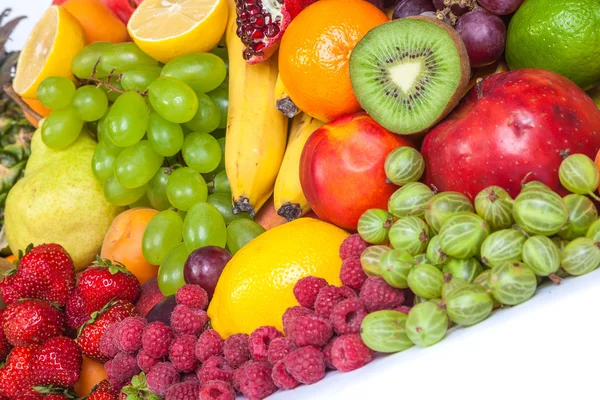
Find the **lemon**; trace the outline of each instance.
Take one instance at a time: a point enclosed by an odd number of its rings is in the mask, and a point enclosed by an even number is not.
[[[272,229],[259,236],[244,247],[228,262],[220,277],[208,310],[208,314],[213,328],[224,338],[236,333],[250,333],[259,326],[270,325],[282,330],[282,315],[287,308],[298,304],[293,294],[293,287],[300,278],[311,275],[324,278],[331,284],[340,286],[339,276],[341,264],[339,256],[340,243],[349,235],[345,231],[331,224],[310,218],[301,218]]]
[[[553,71],[566,77],[585,89],[600,81],[600,0],[569,0],[559,1],[537,0],[526,0],[513,16],[508,28],[506,48],[506,59],[511,69],[536,68]]]
[[[145,0],[137,8],[130,18],[127,28],[134,41],[142,50],[155,59],[163,62],[167,62],[176,57],[192,53],[207,52],[216,46],[224,33],[228,17],[228,6],[226,0]]]
[[[50,76],[60,76],[72,78],[71,63],[76,54],[81,51],[85,44],[84,33],[78,21],[61,6],[51,6],[42,16],[33,29],[26,42],[19,58],[12,88],[21,96],[30,99],[35,99],[38,86],[46,78]]]

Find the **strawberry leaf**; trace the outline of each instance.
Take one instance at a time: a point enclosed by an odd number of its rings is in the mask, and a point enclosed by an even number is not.
[[[92,264],[99,267],[107,268],[113,275],[120,272],[126,274],[131,275],[131,272],[127,270],[124,264],[118,261],[113,261],[109,259],[103,259],[98,255],[96,259]]]

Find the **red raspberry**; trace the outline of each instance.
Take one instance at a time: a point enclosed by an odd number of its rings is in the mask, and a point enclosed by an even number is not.
[[[244,366],[251,361],[247,361],[247,362],[234,371],[233,377],[232,380],[232,384],[233,388],[237,391],[241,393],[240,384],[244,375]]]
[[[282,360],[274,364],[271,376],[275,385],[279,388],[285,390],[289,390],[293,389],[299,385],[298,381],[288,373],[284,361]]]
[[[234,334],[226,339],[223,346],[223,350],[224,356],[227,361],[233,368],[237,368],[247,361],[251,358],[250,352],[248,346],[248,334]]]
[[[208,319],[206,312],[200,309],[192,309],[185,305],[177,305],[174,309],[170,317],[171,327],[175,335],[182,335],[189,334],[197,336],[203,331]]]
[[[149,389],[154,393],[160,396],[164,396],[169,388],[180,381],[180,377],[179,373],[173,365],[169,362],[160,362],[154,366],[146,376],[146,382]]]
[[[393,288],[385,282],[385,280],[379,277],[368,277],[360,292],[360,297],[369,312],[392,309],[404,303],[404,292],[400,289]]]
[[[314,305],[315,313],[322,318],[329,319],[332,310],[335,305],[345,299],[350,298],[357,297],[355,292],[348,287],[337,287],[329,285],[320,290]]]
[[[114,343],[119,350],[128,353],[136,353],[142,346],[142,334],[147,324],[146,319],[139,317],[127,317],[118,324],[114,334]]]
[[[407,315],[408,315],[409,311],[410,313],[411,307],[404,305],[402,305],[395,308],[393,309],[396,311],[401,312]]]
[[[336,369],[332,362],[331,349],[334,342],[336,338],[333,338],[323,349],[322,351],[325,363],[327,369],[334,370]]]
[[[116,387],[125,383],[129,379],[140,372],[140,368],[138,367],[136,358],[135,356],[124,352],[120,352],[112,359],[111,365],[107,371],[108,378],[112,385]]]
[[[201,388],[199,396],[199,400],[235,400],[236,396],[235,390],[230,385],[226,383],[221,381],[216,380],[205,383]]]
[[[309,385],[317,382],[324,378],[325,374],[325,364],[322,352],[317,348],[310,346],[306,346],[296,350],[287,355],[284,361],[287,370],[291,376],[301,383]]]
[[[286,355],[297,348],[293,341],[288,338],[281,337],[273,340],[270,345],[267,354],[267,359],[270,364],[273,365],[277,362],[284,359]]]
[[[167,391],[165,395],[165,400],[194,400],[198,398],[200,389],[200,383],[196,381],[190,381],[186,382],[181,382],[174,385],[170,387]]]
[[[198,285],[190,284],[186,284],[177,290],[176,295],[176,303],[180,305],[185,305],[192,309],[205,309],[208,304],[208,295],[204,288]]]
[[[354,234],[349,236],[341,243],[339,251],[339,255],[342,260],[345,260],[349,258],[355,258],[360,257],[363,251],[370,245],[362,239],[359,234]]]
[[[278,390],[277,389],[271,377],[271,369],[268,363],[263,361],[250,361],[243,366],[242,372],[239,376],[239,388],[242,394],[250,400],[261,400]]]
[[[343,261],[340,272],[340,280],[344,285],[356,290],[360,290],[367,278],[367,276],[362,268],[360,258],[356,257],[357,258],[348,258]]]
[[[330,318],[334,329],[337,334],[342,335],[360,332],[360,328],[362,321],[368,313],[365,306],[361,300],[357,298],[353,298],[344,300],[337,304],[334,307]]]
[[[403,304],[405,304],[411,306],[414,304],[415,296],[415,294],[408,288],[404,289],[403,288],[404,300]]]
[[[182,374],[181,377],[180,381],[183,382],[192,381],[199,382],[199,380],[195,372],[190,373]]]
[[[333,335],[333,329],[331,324],[328,320],[315,316],[306,316],[302,317],[296,318],[289,329],[289,337],[298,347],[309,346],[324,347]]]
[[[213,329],[207,329],[200,335],[195,348],[195,355],[197,359],[201,362],[205,362],[209,358],[213,356],[221,355],[223,351],[223,344],[224,342],[220,335]]]
[[[219,380],[227,383],[231,383],[233,378],[234,370],[222,356],[213,356],[203,363],[201,367],[197,371],[198,380],[203,384],[210,381]]]
[[[248,345],[251,356],[256,360],[262,361],[266,361],[268,352],[271,342],[275,339],[282,337],[282,333],[272,326],[262,326],[253,331],[249,337],[248,341]]]
[[[172,332],[169,326],[159,321],[155,321],[146,326],[142,334],[142,346],[143,348],[149,356],[159,359],[168,355],[170,345],[173,338]]]
[[[284,313],[282,317],[283,329],[284,332],[287,336],[289,327],[297,317],[304,316],[314,315],[313,311],[307,308],[300,306],[294,306],[288,308]]]
[[[119,353],[119,349],[117,348],[116,343],[114,339],[114,335],[117,328],[120,322],[117,322],[110,325],[103,334],[99,344],[99,348],[101,353],[107,357],[111,359],[115,357]]]
[[[159,359],[152,357],[143,349],[138,352],[136,358],[138,366],[143,372],[148,373],[152,367],[158,363]]]
[[[372,361],[373,353],[363,342],[359,334],[351,334],[338,337],[334,340],[331,350],[332,361],[337,370],[347,372],[357,369],[367,364]]]
[[[182,335],[175,338],[172,342],[169,351],[169,358],[174,367],[181,372],[190,372],[196,369],[198,362],[194,354],[197,338],[195,335]]]
[[[327,282],[325,279],[311,276],[308,276],[297,281],[294,287],[293,292],[295,297],[300,305],[307,308],[312,308],[315,302],[317,296],[321,288],[327,286]]]

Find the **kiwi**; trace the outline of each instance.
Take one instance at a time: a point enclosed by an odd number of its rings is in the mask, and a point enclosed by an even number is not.
[[[352,51],[350,59],[350,77],[354,91],[360,104],[377,122],[390,131],[404,135],[419,133],[427,130],[437,123],[451,111],[466,92],[470,76],[470,67],[465,46],[456,31],[444,23],[432,18],[420,16],[394,20],[376,27],[367,33]]]

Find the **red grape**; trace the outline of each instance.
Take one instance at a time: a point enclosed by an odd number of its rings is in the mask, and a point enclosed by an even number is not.
[[[397,19],[410,16],[414,16],[419,15],[425,12],[432,11],[437,11],[433,4],[431,0],[401,0],[397,5],[394,10],[392,17],[392,19]]]
[[[384,0],[384,8],[390,8],[395,6],[398,2],[398,0]]]
[[[464,42],[470,59],[471,66],[475,68],[491,64],[499,59],[504,51],[506,36],[506,27],[501,18],[480,7],[468,13],[459,18],[455,28]]]
[[[516,11],[520,7],[524,0],[478,0],[479,4],[486,9],[492,13],[498,15],[507,15],[512,13]]]
[[[383,10],[385,6],[384,4],[384,0],[366,0],[377,7],[382,10]]]
[[[463,15],[464,14],[469,11],[469,7],[462,7],[457,4],[455,4],[451,6],[451,10],[454,15],[459,16]],[[442,10],[446,8],[446,5],[444,4],[444,0],[433,0],[434,5],[438,10]]]
[[[159,321],[164,323],[170,326],[170,317],[172,312],[177,304],[176,303],[175,295],[170,295],[165,298],[158,303],[150,310],[146,316],[146,320],[150,323],[150,322]]]
[[[187,284],[196,284],[202,286],[206,291],[209,297],[212,298],[218,280],[225,266],[232,256],[228,251],[216,246],[205,246],[193,251],[188,257],[184,266],[184,279]]]

